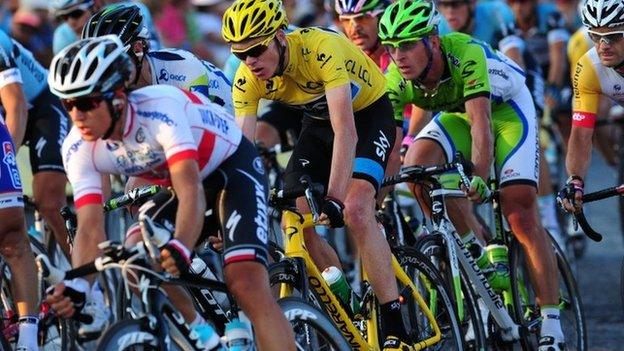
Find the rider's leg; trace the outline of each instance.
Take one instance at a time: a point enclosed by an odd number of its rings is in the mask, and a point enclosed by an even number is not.
[[[341,264],[336,252],[325,239],[316,233],[314,227],[304,229],[304,240],[309,253],[316,265],[321,272],[325,269],[331,266],[341,268]],[[311,213],[304,197],[297,199],[297,207],[304,213]]]
[[[294,337],[291,326],[288,322],[271,294],[268,275],[266,267],[258,262],[248,261],[242,261],[227,264],[224,270],[226,282],[230,291],[234,296],[238,304],[250,319],[254,327],[256,342],[260,350],[295,350]]]
[[[561,248],[565,250],[565,243],[562,237],[561,229],[557,218],[555,196],[548,165],[544,156],[544,148],[540,148],[540,163],[543,167],[540,167],[539,178],[538,195],[537,199],[539,212],[542,225],[553,237]]]
[[[37,277],[34,259],[26,232],[23,208],[19,207],[1,208],[0,211],[0,253],[7,262],[12,272],[11,289],[20,320],[20,336],[18,344],[33,350],[37,350],[37,330],[38,312],[36,308],[37,300],[37,292],[36,287]]]
[[[385,177],[392,176],[398,174],[401,168],[401,148],[403,136],[403,129],[397,126],[396,131],[395,141],[392,150],[389,155],[388,162],[385,173]],[[382,188],[378,193],[377,198],[377,203],[380,207],[386,196],[393,187],[392,186]]]
[[[34,197],[38,211],[39,211],[54,235],[56,241],[60,246],[67,257],[69,257],[69,253],[68,234],[62,217],[60,213],[61,208],[66,204],[65,188],[67,180],[64,173],[53,171],[41,171],[34,174],[32,184]]]
[[[538,218],[536,200],[536,192],[534,186],[523,184],[515,184],[502,187],[501,192],[501,203],[503,212],[515,236],[523,247],[527,257],[532,280],[536,293],[539,306],[554,306],[558,304],[558,297],[557,293],[558,279],[555,255],[549,239]]]

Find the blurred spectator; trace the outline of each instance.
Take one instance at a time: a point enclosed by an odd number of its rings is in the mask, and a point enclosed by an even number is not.
[[[195,52],[201,59],[208,60],[221,68],[230,53],[229,48],[224,42],[221,36],[221,20],[225,11],[232,2],[229,0],[191,0],[191,4],[194,6],[196,11],[195,18],[200,36],[201,47],[205,49],[199,52]]]
[[[50,7],[53,16],[57,18],[61,24],[56,29],[54,33],[53,46],[53,50],[54,54],[60,52],[63,48],[76,41],[79,37],[82,31],[84,25],[90,16],[94,14],[101,5],[99,1],[93,0],[54,0],[50,2]]]
[[[19,6],[19,0],[0,0],[0,29],[6,33],[11,33],[12,18],[14,12],[15,13]]]
[[[164,0],[159,13],[155,15],[155,21],[156,27],[161,35],[162,42],[165,47],[173,47],[195,52],[197,53],[196,49],[200,51],[205,49],[199,47],[200,40],[201,38],[197,27],[193,9],[189,0]]]
[[[11,29],[10,33],[12,37],[26,48],[33,53],[34,57],[43,65],[47,67],[51,60],[53,55],[51,46],[54,30],[52,25],[49,20],[48,3],[44,0],[22,0],[16,13],[13,15]]]
[[[152,20],[152,17],[148,8],[142,3],[138,1],[83,0],[53,0],[50,5],[56,17],[63,22],[56,30],[54,34],[54,43],[53,48],[55,54],[59,52],[65,47],[79,39],[81,35],[83,27],[87,20],[103,6],[114,3],[134,3],[140,8],[147,26],[150,31],[150,47],[155,50],[161,47],[159,38]]]

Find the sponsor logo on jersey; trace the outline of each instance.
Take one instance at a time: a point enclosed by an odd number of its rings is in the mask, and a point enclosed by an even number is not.
[[[321,69],[331,60],[333,56],[331,55],[328,56],[324,53],[319,53],[317,56],[317,61],[322,62],[323,62],[320,67]]]
[[[270,79],[266,81],[266,87],[267,93],[272,93],[276,91],[277,91],[277,86],[276,88],[275,81],[272,79]]]
[[[83,139],[79,139],[78,141],[72,144],[69,148],[65,157],[65,160],[68,162],[73,153],[75,153],[83,142],[84,142]]]
[[[452,66],[459,67],[460,63],[459,59],[451,53],[449,53],[451,52],[447,53],[447,57],[449,61],[454,65]]]
[[[257,208],[257,213],[254,219],[255,224],[257,225],[256,230],[256,235],[259,240],[263,243],[267,243],[268,239],[268,213],[267,198],[265,190],[265,186],[252,176],[246,172],[239,169],[237,170],[251,180],[254,185],[256,202]]]
[[[199,109],[200,114],[203,123],[212,126],[217,129],[221,131],[222,133],[227,134],[230,127],[228,121],[224,119],[216,113],[209,110],[203,109]]]
[[[576,121],[582,121],[587,117],[584,114],[577,112],[573,114],[573,120]]]
[[[466,78],[475,73],[474,66],[476,66],[477,63],[473,60],[468,60],[464,65],[463,69],[462,70],[462,77],[465,78]]]
[[[383,132],[383,131],[379,130],[379,134],[380,134],[379,138],[373,142],[376,147],[376,155],[382,159],[382,161],[385,161],[387,152],[390,146],[389,140]]]
[[[47,141],[42,137],[40,137],[36,143],[35,148],[37,156],[37,157],[41,158],[43,150],[43,149],[47,143]]]
[[[253,161],[252,163],[253,167],[256,171],[257,172],[262,175],[266,172],[265,171],[263,163],[260,157],[256,157]]]
[[[139,127],[135,135],[135,141],[138,143],[143,143],[145,140],[145,134],[142,127]]]
[[[161,121],[162,122],[169,126],[175,126],[177,125],[167,114],[156,111],[147,111],[137,110],[138,115],[149,119]]]
[[[171,80],[176,81],[180,81],[182,82],[187,80],[186,76],[181,74],[176,74],[170,73],[169,73],[165,68],[161,69],[160,74],[158,80],[161,81],[167,81]]]
[[[13,147],[11,142],[5,141],[2,146],[4,155],[3,159],[3,163],[6,165],[10,172],[10,177],[13,188],[20,189],[22,186],[20,179],[14,152],[13,151]]]
[[[620,84],[615,84],[613,87],[614,91],[618,92],[622,91],[620,90],[622,89]]]
[[[370,87],[372,87],[371,78],[371,74],[365,67],[353,60],[350,59],[345,61],[345,67],[347,71],[356,76]]]
[[[506,80],[509,80],[509,76],[501,69],[497,69],[491,68],[489,70],[488,68],[488,73],[492,75],[496,75],[501,77]]]

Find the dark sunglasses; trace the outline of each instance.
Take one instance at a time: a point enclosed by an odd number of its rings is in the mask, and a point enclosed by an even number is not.
[[[82,112],[87,112],[92,110],[96,108],[100,105],[102,101],[112,99],[114,93],[110,92],[95,96],[82,97],[74,99],[61,99],[62,104],[68,112],[75,108]]]
[[[590,30],[588,30],[588,34],[591,40],[595,43],[603,42],[609,45],[616,43],[624,39],[624,31],[616,31],[604,33],[601,33]]]
[[[59,19],[63,21],[67,21],[69,18],[76,19],[82,17],[85,12],[86,11],[81,9],[77,9],[71,12],[58,16]]]
[[[258,57],[265,53],[269,46],[271,42],[274,38],[270,38],[265,41],[259,43],[248,49],[244,51],[240,52],[233,51],[233,53],[236,57],[242,61],[245,61],[247,57],[257,58]]]
[[[396,51],[397,50],[403,52],[405,52],[410,51],[415,48],[420,40],[407,40],[409,41],[389,42],[384,42],[383,45],[386,50],[388,53],[392,53]]]

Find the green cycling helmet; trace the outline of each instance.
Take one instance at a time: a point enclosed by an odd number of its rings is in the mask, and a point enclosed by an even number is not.
[[[432,1],[420,0],[399,0],[388,7],[387,7],[382,16],[379,25],[379,37],[383,44],[387,44],[418,40],[425,38],[430,34],[436,30],[440,20],[439,14]]]

